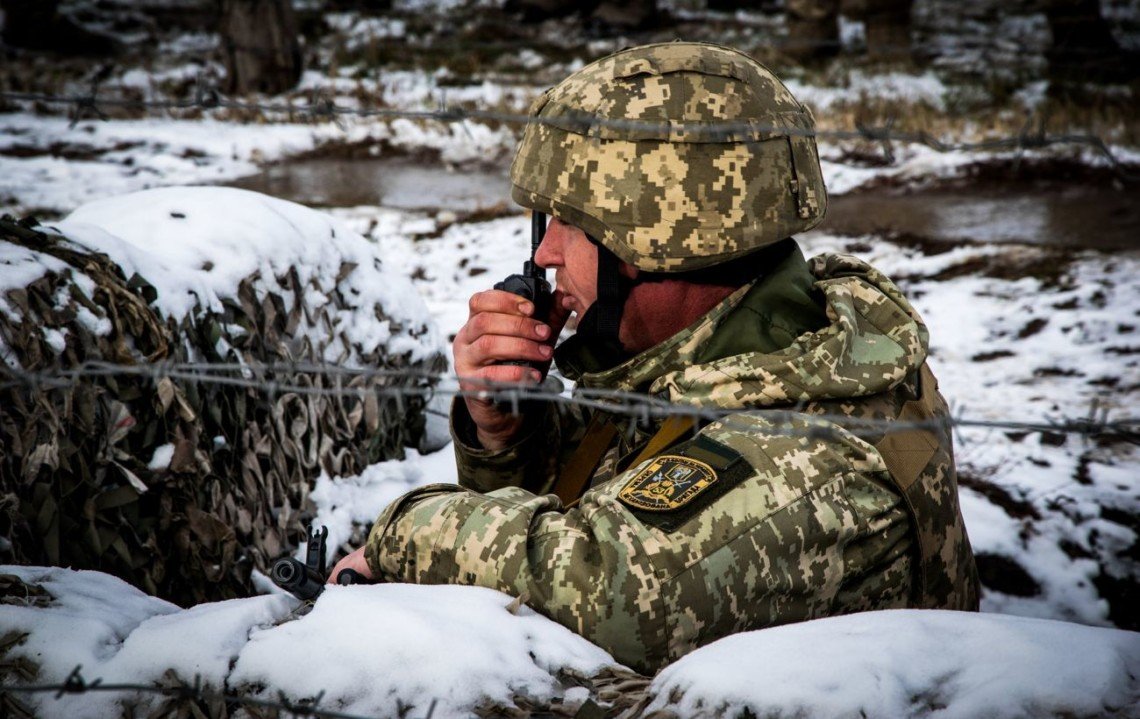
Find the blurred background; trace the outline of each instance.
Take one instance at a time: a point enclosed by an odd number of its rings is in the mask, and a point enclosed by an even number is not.
[[[859,234],[883,227],[931,237],[1058,242],[1103,247],[1133,246],[1140,224],[1135,183],[1125,183],[1137,155],[1140,0],[706,0],[637,0],[633,2],[536,0],[0,0],[4,17],[0,107],[82,118],[208,117],[246,123],[306,120],[307,114],[202,104],[220,97],[281,100],[310,109],[318,101],[347,110],[524,112],[530,97],[585,63],[626,46],[678,38],[730,44],[769,65],[816,114],[827,159],[849,170],[830,184],[836,196],[862,190],[833,202],[826,227]],[[392,153],[392,137],[359,141],[342,136],[295,154],[288,166],[249,176],[238,185],[318,206],[381,204],[398,207],[447,206],[459,213],[507,211],[504,170],[513,142],[484,142],[478,152],[448,152],[425,141]],[[952,173],[910,169],[907,176],[969,175],[970,183],[939,182],[913,197],[914,184],[887,172],[869,187],[857,170],[905,165],[916,141],[940,150],[962,149],[975,154]],[[0,204],[50,217],[72,208],[37,205],[23,193],[9,191]],[[93,162],[107,153],[63,140],[51,152],[60,157]],[[97,97],[102,102],[19,101],[14,93]],[[18,142],[0,153],[34,156],[40,149]],[[468,170],[462,176],[432,171],[442,161]],[[382,149],[383,162],[348,162]],[[480,126],[495,132],[504,125],[492,118]],[[251,158],[262,169],[281,158]]]

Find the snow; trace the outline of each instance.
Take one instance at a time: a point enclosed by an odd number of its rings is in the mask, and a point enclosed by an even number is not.
[[[4,566],[0,570],[43,585],[56,599],[46,607],[0,604],[0,628],[29,635],[9,656],[27,658],[41,664],[37,682],[60,682],[80,663],[86,679],[102,678],[106,683],[157,681],[171,669],[179,679],[276,701],[280,689],[292,702],[325,694],[323,706],[362,716],[396,716],[401,706],[415,709],[413,716],[425,716],[433,699],[435,717],[468,717],[478,705],[491,701],[512,707],[515,694],[543,702],[562,695],[560,676],[568,672],[589,676],[614,663],[607,654],[566,629],[522,607],[512,612],[511,598],[486,588],[397,585],[329,587],[304,617],[294,614],[300,602],[284,594],[206,604],[183,610],[148,596],[116,579],[95,572]],[[114,693],[96,693],[55,698],[39,694],[37,717],[116,716]]]
[[[3,567],[3,573],[16,575],[26,582],[39,584],[55,598],[49,611],[9,604],[0,604],[0,626],[6,631],[28,632],[28,636],[21,648],[29,657],[46,659],[66,668],[64,675],[75,665],[95,666],[112,657],[128,635],[148,619],[178,613],[178,607],[162,600],[148,596],[119,579],[99,572],[83,571],[79,572],[55,568],[19,567]]]
[[[155,449],[150,460],[147,465],[149,469],[163,469],[168,468],[173,457],[175,446],[171,443],[161,445]]]
[[[323,691],[341,701],[345,711],[369,715],[395,715],[398,700],[424,714],[431,699],[436,699],[438,716],[462,715],[484,699],[507,704],[516,692],[544,699],[555,695],[559,686],[552,674],[568,668],[588,675],[614,662],[609,656],[573,633],[523,607],[516,616],[506,609],[511,599],[500,593],[477,587],[424,587],[412,585],[338,587],[325,593],[304,619],[255,636],[239,658],[230,682],[288,687],[299,696],[311,696]],[[335,669],[327,672],[311,672],[312,648],[323,645]]]
[[[947,281],[933,278],[971,264],[1032,261],[1047,250],[1034,246],[962,243],[937,255],[876,238],[844,238],[814,231],[800,238],[806,254],[845,250],[850,243],[860,244],[859,254],[896,280],[930,327],[932,367],[956,414],[970,419],[1034,422],[1087,416],[1093,399],[1111,417],[1136,416],[1135,388],[1140,382],[1140,362],[1111,350],[1129,340],[1119,329],[1140,311],[1140,287],[1133,279],[1140,270],[1137,253],[1076,253],[1055,284],[1036,277],[994,278],[977,271]],[[1110,606],[1099,597],[1094,580],[1103,571],[1128,577],[1127,548],[1140,539],[1133,528],[1100,519],[1104,507],[1136,507],[1138,452],[1132,444],[1103,449],[1077,436],[1048,439],[1038,433],[1018,434],[1013,430],[960,428],[955,436],[959,476],[972,480],[960,489],[964,517],[975,552],[1012,559],[1039,587],[1026,597],[989,589],[982,595],[982,610],[1107,625]],[[981,493],[983,487],[1009,498],[1005,507]],[[1118,379],[1122,392],[1105,391],[1104,379]]]
[[[856,103],[873,97],[876,101],[905,101],[915,104],[925,104],[936,110],[944,110],[947,87],[939,77],[931,71],[918,74],[895,72],[868,74],[860,70],[853,70],[847,77],[842,87],[823,87],[807,84],[791,78],[784,83],[797,99],[811,108],[816,117],[820,117],[841,103]]]
[[[931,715],[944,719],[1000,718],[1034,716],[1102,716],[1121,711],[1127,717],[1140,703],[1140,634],[1079,626],[1060,622],[991,615],[939,611],[897,610],[836,617],[726,637],[682,658],[659,673],[650,687],[655,697],[645,711],[667,710],[684,717],[739,716],[744,712],[763,717],[892,717]]]
[[[383,18],[363,18],[354,13],[329,13],[324,16],[325,21],[332,29],[352,36],[352,40],[346,49],[354,49],[379,39],[404,37],[407,23],[403,19]]]
[[[59,273],[67,267],[66,263],[46,254],[30,252],[19,246],[6,242],[0,244],[0,311],[10,313],[16,310],[5,297],[11,289],[21,289],[49,273]],[[94,289],[92,285],[83,289]]]
[[[155,187],[206,183],[219,184],[257,173],[261,167],[286,157],[312,151],[330,142],[357,143],[385,143],[399,150],[431,150],[446,162],[463,163],[503,160],[516,143],[516,136],[508,126],[493,127],[472,121],[452,123],[420,123],[400,118],[389,122],[358,118],[341,118],[340,124],[329,122],[302,124],[242,124],[209,120],[119,120],[108,122],[84,122],[72,129],[70,120],[18,113],[0,115],[0,203],[30,210],[57,212],[89,201]],[[413,104],[439,100],[422,73],[389,78],[391,89],[380,99],[387,104]],[[448,88],[448,101],[455,103],[470,95],[503,102],[502,93],[489,85],[472,90]],[[313,81],[324,86],[328,81],[319,77]]]
[[[392,460],[372,465],[358,476],[331,478],[322,472],[309,496],[317,509],[313,524],[327,526],[329,531],[327,542],[330,566],[337,548],[345,545],[352,534],[353,522],[368,527],[386,506],[406,492],[427,484],[457,482],[457,470],[452,452],[448,449],[423,455],[414,450],[408,450],[405,460]],[[303,544],[296,554],[298,559],[305,560],[305,548]]]
[[[27,114],[0,115],[0,150],[19,148],[48,151],[52,146],[70,148],[79,155],[78,159],[46,154],[1,159],[0,197],[9,196],[28,208],[73,208],[87,201],[155,186],[225,181],[257,171],[257,161],[310,150],[320,139],[320,129],[296,125],[241,125],[210,120],[182,121],[167,119],[125,120],[110,122],[84,122],[72,129],[69,119],[44,117]]]
[[[322,707],[360,716],[425,715],[434,700],[433,717],[467,716],[489,703],[510,707],[517,695],[538,703],[561,698],[569,705],[586,699],[583,688],[566,688],[558,678],[572,672],[587,678],[615,665],[607,653],[523,606],[514,611],[511,597],[488,589],[461,586],[367,585],[328,588],[307,614],[297,613],[297,601],[283,594],[213,603],[180,610],[103,574],[62,569],[5,566],[0,571],[44,586],[55,598],[47,607],[0,604],[0,627],[29,635],[11,654],[41,663],[37,682],[60,682],[79,663],[85,678],[116,682],[156,681],[171,670],[181,680],[265,699],[299,701],[322,695]],[[942,717],[1096,716],[1135,709],[1140,698],[1140,634],[1048,620],[940,611],[895,610],[836,617],[730,636],[693,652],[660,672],[650,685],[647,711],[660,710],[684,717],[753,715],[780,717],[910,716],[930,712]],[[114,693],[35,698],[42,718],[115,715]]]
[[[969,485],[962,489],[963,510],[976,552],[1013,559],[1040,587],[1030,596],[987,590],[981,617],[845,618],[856,625],[804,624],[804,637],[765,639],[772,630],[734,637],[696,652],[659,676],[652,687],[660,702],[683,688],[679,705],[660,705],[685,717],[696,712],[697,701],[709,712],[780,706],[818,716],[858,713],[889,715],[917,712],[910,699],[947,703],[946,716],[966,716],[985,705],[998,717],[1056,712],[1093,713],[1136,691],[1123,672],[1136,672],[1136,635],[1055,620],[1107,626],[1110,608],[1093,584],[1100,564],[1136,541],[1134,530],[1101,517],[1101,506],[1134,506],[1137,459],[1133,448],[1114,455],[1083,447],[1079,437],[1052,446],[1033,433],[1017,441],[996,430],[961,429],[957,438],[961,473],[981,478],[1040,515],[1023,517]],[[29,643],[57,681],[81,661],[86,675],[153,682],[171,667],[188,680],[196,674],[231,691],[291,689],[298,700],[327,689],[326,700],[343,711],[390,713],[397,700],[426,713],[424,687],[430,682],[438,716],[467,715],[480,701],[505,698],[508,689],[546,700],[559,695],[555,666],[599,666],[607,660],[554,625],[523,610],[528,629],[498,626],[510,597],[443,587],[353,587],[329,591],[309,616],[295,617],[293,600],[278,594],[184,610],[145,601],[136,591],[100,574],[94,589],[59,570],[24,569],[51,578],[53,594],[69,599],[69,613],[50,619],[20,615]],[[815,232],[800,238],[807,255],[860,245],[858,253],[898,280],[931,327],[932,363],[943,390],[964,416],[1028,420],[1084,414],[1091,397],[1100,397],[1114,413],[1134,411],[1130,393],[1107,393],[1089,380],[1118,376],[1127,387],[1137,380],[1136,361],[1107,351],[1123,339],[1114,328],[1140,307],[1135,254],[1076,253],[1058,285],[1028,275],[1011,279],[977,271],[953,277],[956,267],[1032,259],[1044,250],[1030,246],[963,243],[937,253],[880,238],[850,238]],[[483,222],[457,221],[457,215],[367,207],[334,208],[326,215],[243,191],[214,188],[152,190],[83,207],[61,225],[162,285],[160,295],[195,289],[205,299],[227,290],[196,262],[223,261],[222,272],[275,271],[286,261],[328,263],[305,237],[331,242],[330,227],[351,252],[373,252],[408,297],[419,295],[444,336],[463,325],[468,295],[516,269],[529,250],[528,222],[521,214]],[[319,477],[311,494],[318,523],[328,525],[331,555],[390,501],[411,488],[456,478],[453,455],[446,449],[373,466],[355,477]],[[14,255],[11,285],[47,270],[50,257]],[[107,621],[73,612],[83,597],[101,593],[101,604],[123,604]],[[272,232],[272,243],[224,220],[236,209]],[[194,650],[176,656],[158,647],[180,646],[192,635]],[[67,716],[74,708],[66,697],[45,716]],[[336,667],[303,681],[300,666]],[[1047,321],[1037,333],[1017,336],[1035,318]],[[78,644],[60,640],[70,622],[77,627]],[[1061,547],[1066,542],[1091,554],[1074,558]],[[972,358],[983,352],[1010,353],[982,363]],[[458,627],[468,632],[446,641],[440,632]],[[395,654],[383,641],[390,633],[401,641]],[[377,616],[392,616],[394,624],[371,625]],[[1082,658],[1063,672],[1055,671],[1074,655]],[[1002,679],[986,685],[984,668]],[[185,222],[200,223],[192,233],[180,230]],[[1033,623],[1010,614],[1054,620]],[[1082,465],[1090,483],[1075,481]],[[1053,367],[1081,374],[1040,372]],[[580,690],[562,699],[581,701]]]
[[[241,280],[257,275],[259,284],[285,294],[290,292],[267,283],[296,269],[308,306],[323,306],[328,300],[313,287],[336,288],[352,297],[351,307],[331,309],[331,327],[301,324],[298,331],[308,333],[316,348],[327,344],[327,338],[342,335],[363,353],[383,345],[392,357],[406,352],[414,362],[441,350],[431,317],[406,277],[388,271],[378,248],[327,216],[290,202],[244,190],[214,187],[177,187],[153,189],[84,204],[54,227],[64,235],[92,249],[103,252],[120,264],[128,278],[137,272],[157,289],[156,308],[169,317],[178,318],[205,310],[222,313],[224,299],[234,297]],[[346,359],[332,353],[326,360],[339,361]],[[350,268],[345,277],[337,279],[345,267]],[[387,319],[378,318],[377,307]]]
[[[401,234],[387,234],[378,226],[371,235],[388,249],[393,262],[398,264],[408,276],[420,277],[416,285],[442,330],[449,336],[458,330],[466,321],[468,314],[467,303],[472,294],[485,289],[502,278],[521,271],[523,262],[530,254],[530,220],[524,216],[514,216],[481,223],[465,223],[449,225],[439,238],[428,240],[415,240]]]

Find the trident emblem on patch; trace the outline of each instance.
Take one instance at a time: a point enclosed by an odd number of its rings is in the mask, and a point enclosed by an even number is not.
[[[650,511],[671,511],[683,507],[703,491],[717,481],[717,474],[709,465],[691,458],[677,455],[664,455],[656,458],[627,482],[618,495],[619,500],[633,508]]]

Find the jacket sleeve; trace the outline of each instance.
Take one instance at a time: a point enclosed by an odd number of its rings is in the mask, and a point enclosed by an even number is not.
[[[580,438],[584,425],[580,415],[547,402],[533,410],[533,416],[528,418],[527,428],[513,444],[501,450],[486,450],[478,443],[473,422],[462,399],[457,397],[452,406],[450,417],[451,430],[460,486],[479,492],[486,492],[507,487],[521,487],[535,494],[545,494],[551,491],[557,476],[563,454],[572,449]]]
[[[405,496],[380,516],[369,537],[365,555],[375,575],[383,580],[424,584],[462,584],[488,587],[522,598],[529,606],[603,647],[616,656],[645,658],[647,643],[664,629],[660,602],[644,591],[656,582],[650,559],[624,512],[612,502],[601,502],[583,510],[564,511],[555,495],[538,496],[518,488],[503,488],[482,495],[454,485],[431,485]],[[622,602],[615,597],[645,596],[645,602]]]
[[[859,609],[904,606],[909,588],[909,522],[885,476],[886,469],[874,448],[837,428],[831,435],[786,432],[757,417],[738,415],[745,428],[715,422],[701,432],[741,458],[723,487],[700,494],[683,508],[685,520],[662,525],[655,516],[634,510],[619,498],[623,487],[644,480],[652,459],[587,492],[578,506],[565,511],[556,497],[509,486],[482,494],[454,485],[432,485],[405,495],[377,518],[364,553],[375,575],[383,581],[480,585],[523,597],[528,605],[604,648],[619,661],[642,671],[652,671],[700,645],[734,632]]]

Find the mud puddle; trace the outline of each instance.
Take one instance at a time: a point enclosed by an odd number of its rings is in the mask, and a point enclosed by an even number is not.
[[[830,198],[827,215],[819,229],[839,234],[859,235],[883,232],[910,234],[937,241],[954,242],[964,241],[990,243],[1018,242],[1098,250],[1140,250],[1140,186],[1115,188],[1102,183],[1037,183],[1021,181],[999,182],[989,180],[952,186],[920,188],[878,188]]]
[[[325,207],[343,207],[374,205],[407,210],[449,210],[465,213],[474,212],[510,202],[510,185],[506,171],[467,168],[451,170],[441,164],[420,162],[403,158],[369,158],[365,159],[313,158],[272,166],[261,173],[234,181],[231,186],[252,190],[310,206]]]
[[[830,198],[827,216],[820,230],[852,236],[888,232],[914,235],[935,241],[996,243],[1017,242],[1103,250],[1140,250],[1140,185],[1113,186],[1106,181],[1037,181],[1022,179],[973,178],[942,185],[919,187],[880,186]],[[288,162],[235,182],[235,186],[318,207],[377,205],[408,210],[474,212],[511,204],[506,169],[448,168],[438,163],[406,158],[359,158],[325,157]]]

